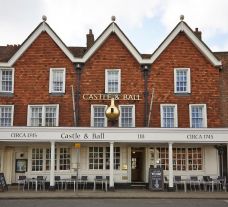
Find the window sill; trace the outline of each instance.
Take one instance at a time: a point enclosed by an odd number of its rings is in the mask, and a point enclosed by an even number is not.
[[[192,94],[187,92],[185,93],[174,93],[175,96],[190,96]]]
[[[10,92],[0,92],[0,97],[13,97],[14,95],[14,93]]]
[[[52,92],[54,93],[49,93],[51,97],[52,96],[64,96],[66,94],[64,92],[60,93],[56,93]]]

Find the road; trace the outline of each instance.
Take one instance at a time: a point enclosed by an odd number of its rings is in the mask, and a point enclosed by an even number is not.
[[[228,207],[228,200],[202,199],[15,199],[11,200],[7,199],[0,199],[0,207],[117,207],[173,207]]]

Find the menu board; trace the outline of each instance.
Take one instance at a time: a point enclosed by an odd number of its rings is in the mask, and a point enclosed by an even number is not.
[[[4,173],[0,173],[0,189],[3,191],[8,190],[8,187],[6,183],[5,176],[4,178]]]
[[[154,168],[155,167],[150,167],[149,170],[149,190],[154,191],[163,191],[164,189],[163,173],[163,169],[158,167]]]

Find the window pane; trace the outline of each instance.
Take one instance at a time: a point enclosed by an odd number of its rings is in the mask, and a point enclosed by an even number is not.
[[[133,127],[133,106],[121,106],[121,127]]]
[[[0,75],[1,73],[1,78],[0,76],[1,80],[0,78],[1,84],[0,84],[1,86],[1,91],[6,92],[11,92],[12,90],[12,75],[13,73],[11,69],[2,69]]]
[[[103,169],[103,147],[89,147],[89,158],[90,156],[89,163],[89,169]]]
[[[64,70],[52,70],[53,80],[52,85],[53,89],[52,87],[53,92],[63,92],[64,76]]]
[[[94,106],[93,109],[94,113],[93,115],[94,123],[94,127],[105,127],[105,106]]]
[[[163,120],[163,126],[161,126],[167,128],[171,128],[175,127],[175,107],[173,106],[162,106]]]
[[[42,126],[42,107],[31,107],[31,126]]]
[[[4,126],[4,127],[8,126],[12,126],[11,121],[12,123],[12,106],[0,106],[0,126]]]
[[[52,127],[57,126],[57,106],[48,106],[43,105],[39,106],[30,106],[31,113],[30,116],[31,116],[30,119],[31,126],[43,126]]]
[[[107,74],[108,76],[108,92],[111,93],[117,93],[119,92],[118,88],[119,84],[119,71],[117,70],[110,70],[110,72],[109,70]]]
[[[119,170],[120,168],[120,147],[114,147],[114,161],[113,165],[114,163],[114,168],[115,170]],[[106,147],[106,169],[110,169],[110,147]]]
[[[48,107],[50,106],[46,107],[45,120],[45,126],[52,127],[52,126],[56,126],[56,107],[54,106]]]
[[[179,69],[181,70],[176,70],[176,91],[179,92],[187,92],[187,74],[188,76],[187,70],[183,70]]]
[[[60,170],[70,170],[70,148],[60,148]]]
[[[191,114],[192,112],[191,116],[192,120],[192,128],[200,128],[204,127],[203,122],[203,106],[192,106],[192,107],[191,110],[192,108]]]
[[[33,148],[32,151],[32,171],[42,171],[43,169],[43,149],[41,148]]]

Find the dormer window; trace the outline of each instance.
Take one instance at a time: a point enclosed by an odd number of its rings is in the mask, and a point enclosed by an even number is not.
[[[106,69],[105,74],[105,93],[120,93],[121,91],[121,70],[119,69]]]
[[[51,68],[50,71],[49,93],[65,93],[65,68]]]

